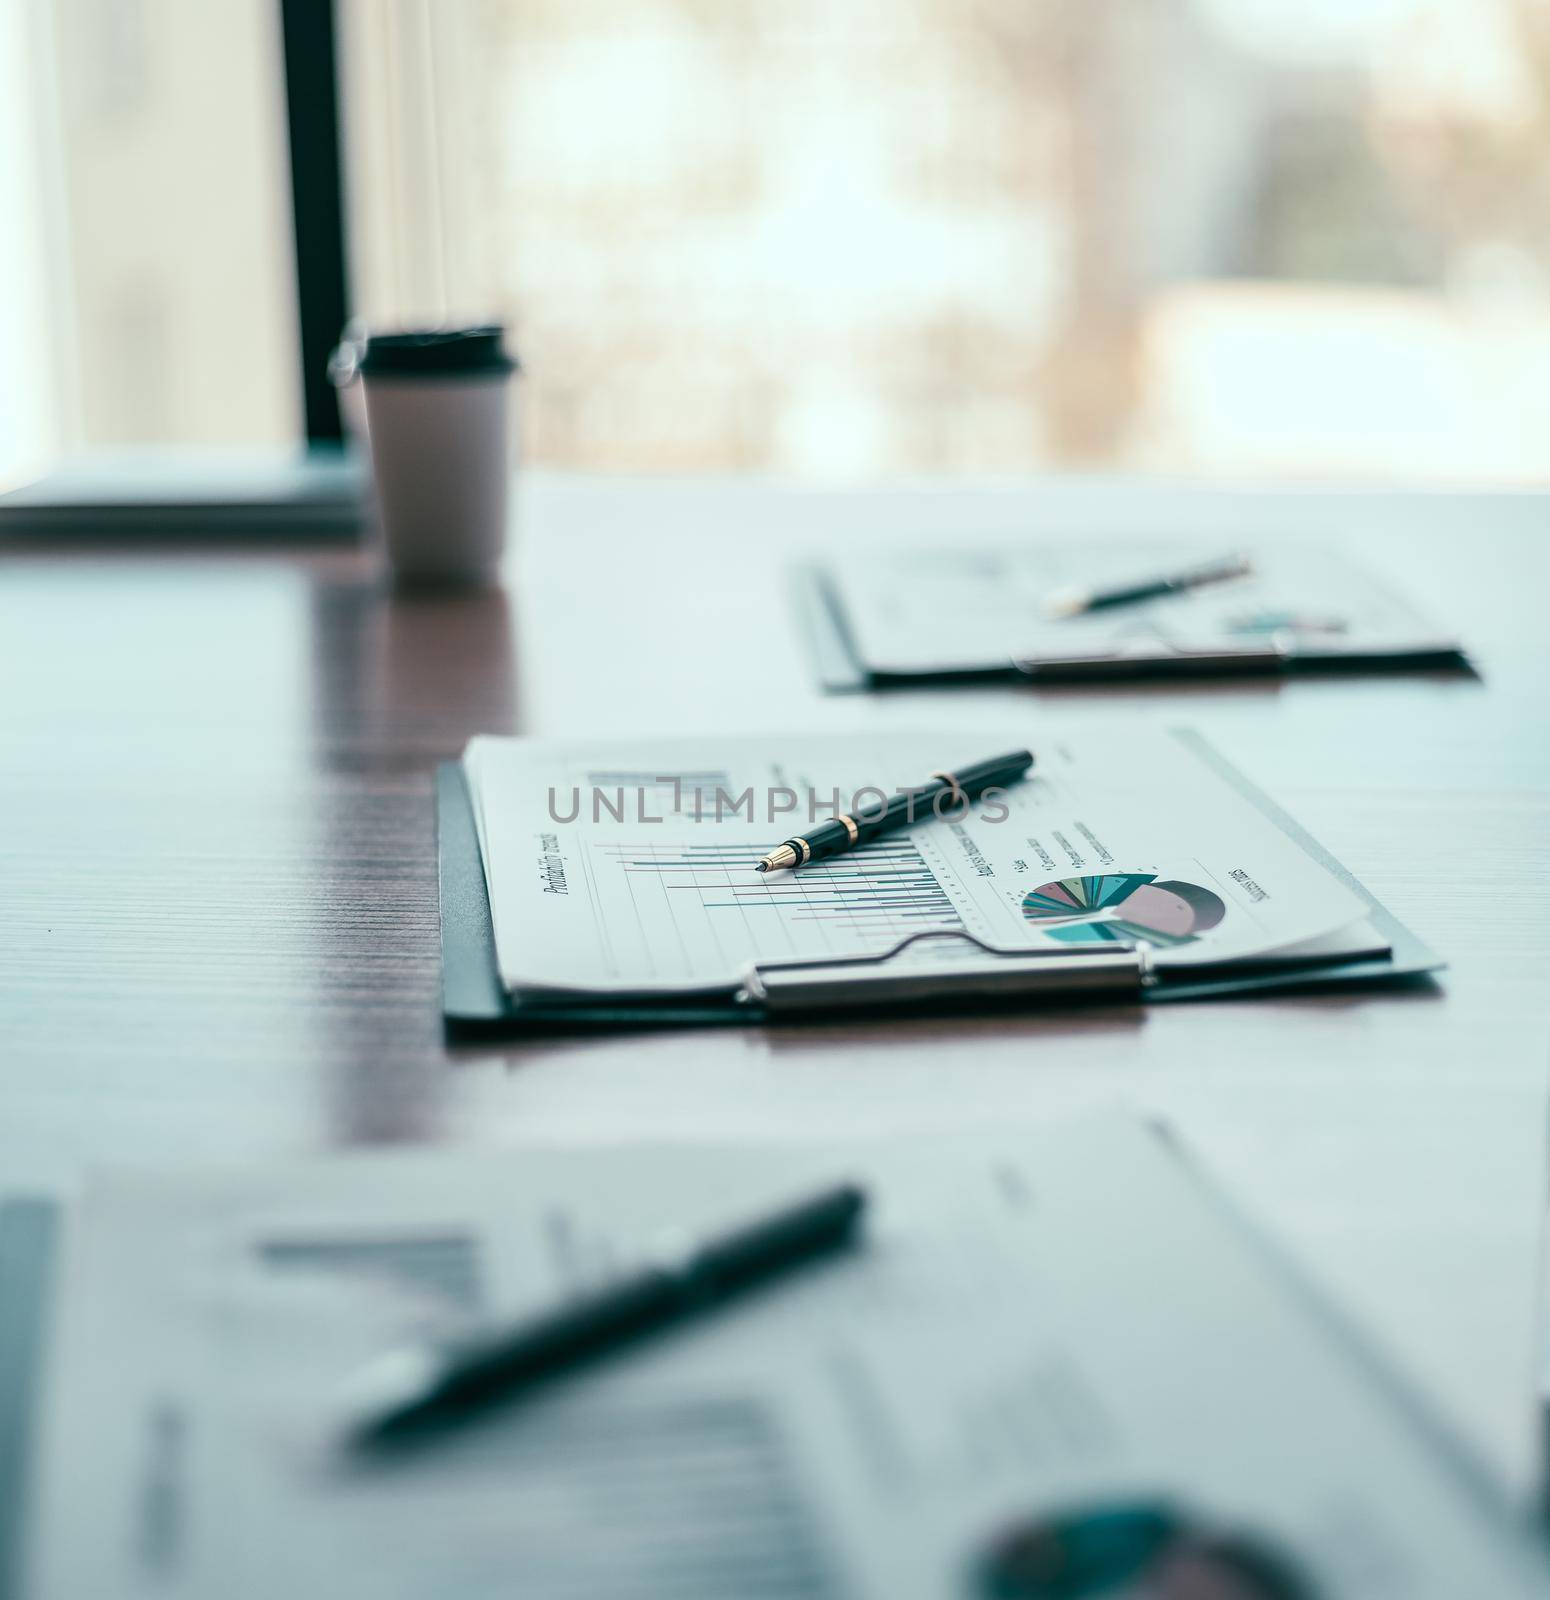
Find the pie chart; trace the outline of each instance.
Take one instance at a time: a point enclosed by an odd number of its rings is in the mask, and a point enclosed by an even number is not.
[[[1153,882],[1156,874],[1127,873],[1076,877],[1047,883],[1029,892],[1022,902],[1023,916],[1030,921],[1038,922],[1084,916],[1116,904],[1127,898],[1136,890]]]
[[[1227,909],[1223,901],[1214,891],[1183,880],[1160,880],[1155,873],[1115,873],[1091,875],[1052,881],[1026,893],[1021,904],[1024,917],[1050,937],[1067,944],[1139,943],[1166,949],[1187,944],[1222,921]]]

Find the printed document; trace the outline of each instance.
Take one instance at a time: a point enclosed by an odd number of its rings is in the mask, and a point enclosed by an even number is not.
[[[29,1600],[267,1600],[270,1596],[559,1600],[930,1600],[987,1593],[974,1576],[1011,1528],[1142,1501],[1256,1541],[1296,1562],[1320,1600],[1541,1596],[1546,1580],[1526,1537],[1398,1387],[1313,1302],[1164,1136],[1118,1117],[1020,1135],[827,1148],[640,1148],[367,1155],[224,1177],[110,1179],[89,1197],[64,1274],[43,1425]],[[628,1269],[673,1229],[709,1234],[848,1177],[873,1198],[857,1248],[816,1262],[385,1464],[349,1458],[334,1433],[342,1391],[364,1362],[405,1342],[534,1311]],[[1223,1579],[1210,1593],[1253,1594]]]
[[[1035,752],[1028,778],[988,795],[961,815],[925,803],[916,824],[804,868],[761,874],[754,865],[763,852],[841,812],[857,814],[938,771],[1001,753],[960,733],[589,745],[477,737],[463,756],[481,847],[501,977],[509,990],[616,994],[730,993],[750,963],[876,954],[923,930],[961,930],[996,949],[1144,944],[1163,968],[1373,948],[1363,899],[1267,818],[1182,738],[1145,727],[1040,737],[1037,728],[1004,738]]]
[[[1250,575],[1148,601],[1059,618],[1049,617],[1046,606],[1061,590],[1122,586],[1230,554],[1230,547],[1138,542],[1127,544],[1041,544],[1004,550],[947,548],[898,553],[883,559],[840,560],[829,571],[856,655],[872,672],[901,675],[994,669],[1018,661],[1092,656],[1145,657],[1176,650],[1249,647],[1285,636],[1303,653],[1369,655],[1450,652],[1459,644],[1384,585],[1331,550],[1295,546],[1256,550]]]

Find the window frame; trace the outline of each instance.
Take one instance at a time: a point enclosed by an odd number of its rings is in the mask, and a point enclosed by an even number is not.
[[[305,442],[310,447],[339,447],[345,438],[337,393],[328,377],[327,361],[349,317],[348,263],[346,243],[335,0],[279,0],[294,242],[299,374],[302,390]]]

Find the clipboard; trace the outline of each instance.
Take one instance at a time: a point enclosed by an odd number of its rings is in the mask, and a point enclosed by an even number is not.
[[[652,1176],[671,1162],[675,1170],[687,1152],[702,1167],[693,1189],[720,1196],[731,1174],[735,1184],[748,1179],[765,1191],[793,1188],[816,1172],[860,1164],[867,1183],[889,1196],[897,1186],[907,1194],[912,1169],[926,1159],[934,1171],[949,1157],[946,1181],[964,1187],[981,1168],[962,1160],[978,1146],[1001,1188],[1012,1187],[1026,1219],[1026,1189],[1004,1179],[1043,1172],[1060,1203],[1051,1208],[1057,1216],[1093,1216],[1098,1226],[1070,1243],[1078,1274],[1085,1278],[1094,1260],[1109,1263],[1100,1277],[1099,1300],[1082,1295],[1086,1317],[1122,1318],[1131,1302],[1145,1305],[1151,1282],[1145,1272],[1158,1264],[1157,1280],[1204,1284],[1208,1290],[1225,1276],[1242,1286],[1247,1320],[1217,1331],[1220,1345],[1275,1329],[1295,1342],[1277,1344],[1277,1362],[1262,1363],[1264,1371],[1281,1370],[1287,1353],[1310,1352],[1301,1362],[1315,1378],[1301,1409],[1313,1406],[1312,1444],[1319,1443],[1319,1430],[1341,1414],[1340,1391],[1367,1415],[1355,1438],[1370,1439],[1374,1423],[1384,1447],[1367,1468],[1374,1481],[1401,1482],[1417,1469],[1429,1474],[1436,1486],[1430,1504],[1442,1511],[1443,1540],[1457,1539],[1460,1516],[1473,1523],[1479,1549],[1500,1554],[1506,1564],[1451,1573],[1448,1593],[1536,1595],[1543,1591],[1544,1549],[1474,1455],[1431,1410],[1401,1372],[1395,1371],[1341,1307],[1329,1301],[1304,1267],[1223,1189],[1168,1124],[1128,1117],[1085,1117],[1065,1122],[1027,1141],[1026,1135],[947,1148],[920,1139],[870,1144],[867,1150],[821,1145],[813,1156],[744,1147],[688,1151],[668,1145],[636,1152],[619,1168],[618,1153],[556,1150],[540,1156],[539,1170],[513,1190],[502,1190],[483,1214],[497,1213],[503,1228],[514,1219],[523,1226],[578,1197],[612,1188],[627,1197],[634,1191],[650,1194]],[[287,1215],[312,1216],[306,1197],[317,1195],[317,1180],[324,1177],[333,1200],[318,1209],[315,1227],[323,1239],[336,1234],[344,1217],[349,1234],[357,1232],[382,1193],[437,1196],[429,1210],[410,1204],[407,1216],[446,1215],[446,1175],[428,1191],[425,1176],[437,1163],[458,1169],[456,1194],[466,1197],[473,1186],[484,1192],[525,1168],[509,1161],[470,1172],[462,1156],[386,1156],[379,1154],[346,1162],[332,1160],[298,1168],[287,1162],[262,1175],[262,1185],[254,1185],[255,1173],[238,1173],[227,1179],[201,1178],[185,1186],[172,1219],[194,1225],[214,1206],[238,1219],[230,1244],[238,1249],[251,1238],[256,1215],[271,1221],[278,1192],[294,1203]],[[36,1553],[55,1588],[73,1593],[119,1592],[123,1585],[104,1578],[105,1568],[124,1572],[132,1587],[139,1544],[101,1537],[98,1527],[79,1534],[67,1474],[49,1473],[49,1455],[67,1463],[79,1449],[80,1429],[60,1428],[56,1407],[56,1414],[36,1419],[48,1429],[35,1428],[29,1442],[0,1429],[0,1459],[16,1463],[18,1499],[0,1502],[0,1600],[21,1600],[25,1558]],[[56,1321],[62,1328],[81,1325],[83,1314],[102,1322],[101,1303],[79,1293],[93,1281],[89,1269],[76,1273],[67,1292],[59,1258],[64,1245],[62,1208],[53,1202],[24,1202],[13,1229],[7,1199],[0,1198],[0,1333],[21,1331],[21,1340],[0,1344],[0,1351],[15,1358],[9,1369],[0,1361],[0,1407],[8,1397],[20,1396],[29,1411],[47,1388],[72,1397],[83,1374],[80,1366],[58,1358],[67,1344],[54,1346],[37,1334]],[[1284,1527],[1263,1517],[1283,1488],[1273,1476],[1256,1485],[1261,1503],[1236,1510],[1250,1526],[1261,1527],[1292,1555],[1313,1555],[1323,1525],[1306,1519]],[[87,1389],[99,1401],[93,1416],[108,1415],[107,1436],[119,1434],[123,1417],[133,1425],[146,1414],[146,1372],[113,1373],[116,1395]],[[113,1241],[123,1249],[162,1238],[161,1230],[148,1229],[145,1212],[134,1205],[135,1187],[129,1187],[127,1208],[102,1204],[112,1190],[95,1187],[95,1225],[100,1228],[104,1214],[132,1219]],[[1436,1519],[1410,1504],[1392,1504],[1378,1526],[1380,1548],[1401,1550],[1400,1575],[1428,1552],[1383,1542],[1407,1527],[1430,1527]],[[266,1436],[234,1426],[226,1412],[198,1413],[207,1427],[199,1437],[226,1448],[262,1450]],[[62,1546],[109,1552],[106,1563],[83,1582],[79,1571],[61,1581],[49,1562]],[[124,1462],[126,1471],[98,1501],[112,1512],[121,1502],[136,1506],[134,1470],[142,1455],[116,1451],[108,1459]],[[980,1507],[971,1510],[942,1549],[957,1573],[967,1529],[996,1527]],[[1191,1508],[1204,1488],[1184,1472],[1152,1487],[1170,1500]],[[1171,1342],[1161,1342],[1151,1369],[1161,1383],[1169,1371],[1168,1353],[1193,1346],[1188,1327],[1175,1323]],[[409,1510],[434,1537],[436,1502],[421,1500],[410,1506],[389,1484],[388,1512]],[[1109,1396],[1108,1374],[1126,1362],[1123,1348],[1074,1392]],[[209,1550],[195,1581],[206,1580],[231,1557],[230,1540]],[[152,1316],[175,1321],[187,1296],[170,1309],[164,1284],[155,1286]],[[90,1222],[78,1228],[85,1262],[104,1253]],[[1192,1317],[1206,1310],[1214,1327],[1221,1307],[1209,1292],[1190,1302]],[[199,1527],[229,1527],[200,1500],[192,1502]],[[1045,1498],[1052,1512],[1071,1503],[1066,1490],[1054,1490]],[[1214,1369],[1210,1361],[1195,1364],[1195,1378],[1209,1389]],[[1112,1209],[1081,1204],[1084,1197],[1121,1196]],[[1083,1323],[1076,1321],[1061,1326],[1060,1337],[1069,1348]],[[295,1462],[270,1450],[274,1470],[294,1473]],[[349,1519],[340,1526],[346,1545],[325,1547],[331,1557],[337,1548],[348,1565]],[[304,1495],[316,1491],[316,1483],[304,1474],[291,1490]],[[19,1491],[32,1489],[32,1515],[24,1515]],[[1311,1470],[1304,1460],[1303,1494],[1310,1469],[1317,1493],[1317,1449]],[[1243,1437],[1264,1437],[1266,1422],[1261,1418]],[[951,1276],[939,1287],[950,1298],[959,1281]],[[1174,1409],[1184,1414],[1198,1398],[1189,1394]],[[703,1457],[690,1456],[689,1469],[703,1471]],[[1168,1416],[1157,1424],[1165,1433],[1177,1420]],[[579,1434],[585,1451],[586,1419],[581,1413]],[[605,1432],[602,1459],[608,1465],[607,1441],[617,1436]],[[1080,1173],[1081,1190],[1070,1187],[1072,1173]],[[1226,1509],[1207,1496],[1212,1513]],[[535,1470],[544,1471],[544,1456],[538,1452]],[[1069,1233],[1069,1223],[1056,1221],[1054,1228]],[[1054,1303],[1064,1303],[1057,1279]],[[762,1449],[764,1433],[749,1435]],[[991,1484],[988,1495],[1002,1494],[999,1484]],[[889,1591],[868,1583],[867,1593]],[[907,1402],[915,1391],[900,1387]],[[578,1154],[584,1170],[574,1171]],[[886,1484],[881,1503],[887,1513]],[[1069,1362],[1055,1369],[1064,1376]],[[0,1417],[20,1415],[0,1409]],[[151,1215],[166,1217],[160,1206]]]
[[[45,1369],[62,1224],[58,1202],[45,1197],[0,1195],[0,1600],[21,1600],[23,1589],[23,1556],[42,1386],[39,1380]]]
[[[755,1025],[784,1026],[806,1020],[923,1014],[969,1014],[1097,1004],[1125,1007],[1357,984],[1423,984],[1446,964],[1292,819],[1192,731],[1179,729],[1174,735],[1305,852],[1364,900],[1369,921],[1390,945],[1390,954],[1278,963],[1241,962],[1160,972],[1146,950],[1120,944],[1106,950],[998,951],[967,936],[933,932],[923,937],[967,939],[978,948],[949,968],[912,969],[908,959],[916,937],[873,955],[836,960],[753,963],[738,987],[721,995],[621,1000],[606,996],[510,995],[498,974],[494,934],[470,796],[460,762],[443,762],[436,771],[436,801],[444,1028],[449,1039],[659,1028]]]
[[[790,602],[821,688],[830,693],[994,683],[1054,685],[1171,679],[1208,679],[1237,676],[1272,677],[1430,669],[1472,670],[1461,643],[1443,636],[1426,637],[1424,628],[1402,645],[1389,638],[1354,636],[1323,640],[1284,629],[1242,639],[1223,635],[1176,641],[1155,635],[1111,645],[1040,649],[977,660],[954,660],[906,670],[869,663],[853,628],[836,574],[826,566],[809,564],[795,567],[789,575]]]

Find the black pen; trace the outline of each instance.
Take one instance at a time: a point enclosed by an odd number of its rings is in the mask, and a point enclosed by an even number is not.
[[[1066,618],[1112,607],[1132,604],[1247,575],[1253,570],[1247,557],[1235,554],[1169,573],[1159,574],[1120,585],[1092,590],[1070,589],[1058,591],[1046,601],[1046,611],[1051,617]]]
[[[957,774],[944,771],[933,772],[927,784],[897,794],[875,809],[858,807],[856,814],[844,814],[818,825],[803,836],[789,838],[755,863],[760,872],[799,866],[840,853],[877,836],[937,816],[958,814],[967,804],[990,790],[1019,780],[1035,762],[1032,752],[1020,750],[960,768]],[[942,810],[940,797],[949,803]]]
[[[442,1346],[415,1347],[383,1356],[360,1374],[348,1395],[345,1430],[346,1441],[357,1449],[379,1448],[421,1437],[540,1381],[579,1366],[649,1332],[720,1304],[815,1256],[849,1242],[864,1211],[867,1195],[855,1185],[839,1185],[709,1241],[692,1243],[610,1285],[567,1302],[548,1313]]]

